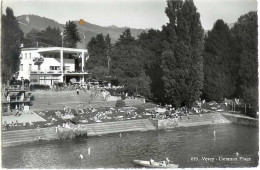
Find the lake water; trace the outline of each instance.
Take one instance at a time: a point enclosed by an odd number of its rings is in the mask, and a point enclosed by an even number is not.
[[[196,167],[255,167],[258,163],[258,128],[254,128],[245,126],[230,124],[215,125],[181,128],[168,131],[158,131],[142,132],[122,133],[121,139],[118,134],[106,135],[97,137],[81,138],[63,141],[39,142],[10,147],[2,148],[2,166],[5,168],[94,168],[140,168],[132,163],[132,160],[137,159],[149,160],[151,158],[158,162],[168,157],[172,163],[179,164],[179,168]],[[203,158],[214,158],[213,162],[208,162]],[[85,157],[80,161],[79,157],[80,153]],[[88,155],[88,147],[91,147],[90,155]],[[216,130],[216,137],[212,134]],[[237,151],[240,156],[235,156]]]

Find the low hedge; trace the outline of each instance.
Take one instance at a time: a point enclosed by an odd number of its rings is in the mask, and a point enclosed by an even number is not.
[[[59,139],[62,140],[69,139],[73,139],[78,136],[83,136],[87,134],[87,129],[83,127],[73,127],[75,128],[71,127],[73,128],[58,128],[58,130],[57,134]]]
[[[115,107],[125,107],[126,105],[124,101],[122,100],[117,100],[116,105],[115,103]]]
[[[50,86],[49,85],[37,84],[32,84],[34,85],[30,85],[30,90],[33,90],[31,91],[36,90],[49,90],[50,88]]]

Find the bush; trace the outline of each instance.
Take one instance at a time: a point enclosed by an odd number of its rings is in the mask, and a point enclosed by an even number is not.
[[[78,136],[82,136],[87,135],[87,129],[86,129],[83,127],[71,127],[70,129],[66,128],[60,128],[59,127],[58,132],[57,134],[59,139],[63,140],[68,139],[73,139],[77,137]]]
[[[126,105],[124,101],[122,100],[117,100],[115,107],[124,107]]]
[[[24,82],[24,86],[29,86],[30,82],[28,79],[25,79]]]
[[[10,80],[9,84],[12,85],[22,85],[22,81],[21,80],[17,80],[14,79]]]
[[[125,100],[126,96],[125,98],[125,94],[122,94],[121,97],[122,100]]]
[[[34,95],[30,96],[30,101],[34,101],[35,99]]]
[[[36,90],[49,90],[50,88],[50,86],[48,85],[36,84],[32,84],[34,85],[30,85],[30,89],[31,91]]]

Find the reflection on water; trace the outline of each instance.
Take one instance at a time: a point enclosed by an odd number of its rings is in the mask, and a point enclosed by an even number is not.
[[[180,168],[191,167],[253,167],[257,166],[258,158],[258,129],[249,127],[231,124],[224,125],[216,125],[182,128],[166,131],[159,131],[127,133],[122,133],[122,137],[117,134],[63,141],[42,142],[11,147],[3,148],[2,163],[4,168],[94,168],[130,168],[132,167],[139,168],[132,163],[132,159],[141,159],[148,160],[152,157],[156,162],[167,157],[174,163],[179,164]],[[251,158],[246,161],[238,158],[240,157]],[[88,147],[91,146],[91,154],[88,156]],[[82,153],[84,157],[81,161],[78,156]],[[236,158],[238,161],[231,160],[226,158]],[[235,156],[237,151],[240,156]],[[215,158],[209,159],[205,160],[205,158]]]

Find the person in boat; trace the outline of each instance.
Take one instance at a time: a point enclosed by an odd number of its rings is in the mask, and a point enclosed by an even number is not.
[[[153,165],[154,161],[153,159],[150,159],[149,163],[150,161],[150,165]]]
[[[161,161],[159,165],[162,166],[167,166],[166,161],[164,160],[162,161]]]
[[[79,155],[80,160],[84,158],[82,154]]]
[[[169,158],[167,156],[166,158],[166,164],[167,166],[170,162]]]

